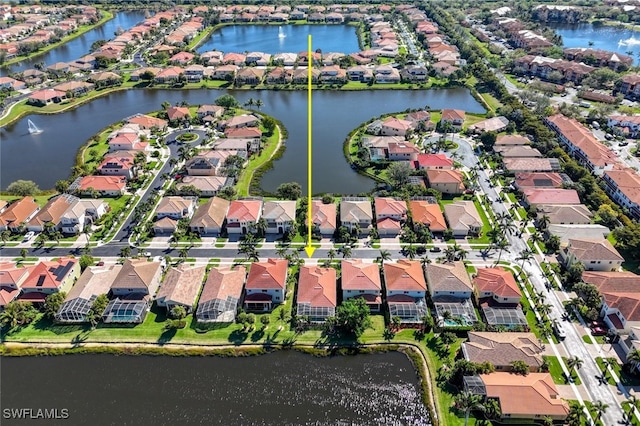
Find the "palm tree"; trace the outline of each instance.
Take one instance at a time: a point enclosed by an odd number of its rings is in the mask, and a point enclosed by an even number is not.
[[[7,240],[11,237],[11,231],[7,230],[5,230],[0,233],[0,238],[4,244],[5,242],[6,244]]]
[[[423,268],[427,265],[431,263],[431,259],[427,256],[429,255],[424,255],[421,259],[420,261]]]
[[[469,252],[465,250],[457,245],[457,243],[453,246],[456,251],[456,259],[459,260],[464,260],[466,257],[468,253]]]
[[[131,248],[128,246],[124,246],[126,247],[122,247],[120,251],[120,257],[124,259],[130,257],[131,253]]]
[[[636,395],[630,395],[628,399],[627,397],[628,407],[628,411],[627,416],[630,420],[632,417],[632,415],[634,411],[637,407],[638,399],[634,396]]]
[[[188,256],[189,248],[190,247],[183,247],[179,249],[179,257],[184,260],[186,260]]]
[[[503,252],[504,251],[505,251],[509,252],[508,248],[510,245],[506,239],[504,238],[503,238],[496,243],[496,247],[499,251],[498,259],[496,261],[496,265],[500,263],[501,256]]]
[[[417,254],[417,248],[411,244],[409,246],[405,246],[403,249],[404,253],[405,256],[412,260],[415,259],[415,258]]]
[[[546,231],[550,223],[550,218],[546,215],[544,215],[537,220],[538,226],[541,231]]]
[[[286,247],[280,247],[276,249],[276,252],[280,259],[281,258],[285,258],[286,255],[288,250]]]
[[[264,105],[263,101],[261,99],[257,99],[255,102],[256,107],[259,109]]]
[[[637,368],[640,364],[640,351],[636,349],[632,349],[634,350],[629,351],[626,357],[626,362],[630,364],[631,364],[632,370]]]
[[[464,425],[467,426],[468,424],[469,416],[472,409],[479,408],[481,405],[481,399],[480,395],[473,394],[469,391],[464,391],[454,396],[454,403],[456,408],[464,412],[465,416],[465,421]]]
[[[444,252],[445,257],[447,262],[452,262],[455,260],[456,254],[456,249],[453,247],[447,247]]]
[[[268,226],[266,219],[263,218],[265,217],[260,217],[257,222],[256,225],[256,230],[259,236],[264,237],[266,233]]]
[[[595,418],[596,423],[600,420],[602,415],[606,412],[609,407],[609,405],[604,403],[604,402],[597,400],[592,403],[592,408],[593,410],[596,414],[596,420]]]
[[[576,356],[574,356],[567,359],[567,366],[571,369],[575,368],[579,371],[583,364],[583,360]]]
[[[386,261],[391,260],[391,253],[387,250],[383,250],[385,249],[381,250],[380,249],[380,254],[379,258],[382,265]]]
[[[244,106],[253,106],[255,104],[255,100],[251,97],[246,101],[244,102]]]
[[[525,262],[529,262],[533,257],[533,253],[530,249],[526,249],[522,251],[518,257],[516,257],[516,260],[521,260],[522,262],[521,266],[521,270],[524,271],[524,266]]]
[[[350,246],[343,246],[341,249],[343,259],[344,258],[350,258],[352,255],[352,250]]]
[[[336,256],[337,255],[336,251],[332,248],[327,253],[327,255],[330,261],[334,261],[333,260]]]

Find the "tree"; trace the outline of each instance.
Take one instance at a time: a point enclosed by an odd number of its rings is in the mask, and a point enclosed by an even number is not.
[[[66,297],[66,292],[57,292],[48,295],[45,300],[44,305],[44,311],[45,317],[49,319],[53,319],[55,315],[62,305]]]
[[[11,237],[11,231],[7,230],[3,230],[5,231],[0,232],[0,238],[4,244],[5,242],[6,244],[7,240]]]
[[[412,170],[410,166],[405,162],[393,162],[387,169],[388,174],[391,186],[395,189],[400,189],[404,187],[409,184],[409,178],[411,174]]]
[[[484,132],[480,137],[480,141],[482,144],[486,153],[492,151],[497,139],[497,134],[494,132]]]
[[[355,335],[357,338],[361,336],[367,328],[371,328],[370,310],[365,300],[359,297],[346,300],[336,309],[336,326],[346,333]]]
[[[412,260],[417,256],[417,248],[411,244],[409,245],[404,247],[403,250],[405,256]]]
[[[16,300],[8,303],[0,314],[0,326],[12,329],[16,327],[30,324],[36,317],[38,313],[37,309],[29,302]]]
[[[554,253],[556,252],[560,249],[561,241],[560,237],[557,235],[553,235],[549,236],[545,241],[545,247],[548,253]]]
[[[601,420],[601,416],[606,412],[609,407],[609,405],[599,400],[597,400],[592,403],[592,408],[595,413],[596,413],[596,417],[595,419],[596,423]]]
[[[640,365],[640,351],[636,349],[633,349],[627,354],[626,359],[626,363],[630,364],[632,368],[632,370],[636,368]]]
[[[91,255],[87,254],[85,254],[80,257],[79,262],[82,271],[84,271],[87,267],[92,265],[94,263],[94,259]]]
[[[381,264],[384,264],[385,261],[391,260],[391,254],[388,250],[384,249],[382,250],[380,250],[380,254],[378,258],[379,259]]]
[[[109,302],[109,300],[106,294],[101,294],[96,297],[88,313],[86,318],[94,329],[98,322],[101,318]]]
[[[25,196],[32,196],[37,195],[40,191],[36,183],[30,180],[18,180],[13,182],[8,186],[6,190],[10,195]]]
[[[454,397],[454,406],[465,414],[465,421],[464,425],[467,426],[471,410],[478,408],[481,404],[481,399],[480,395],[476,395],[469,391],[463,391]]]
[[[333,249],[329,249],[328,253],[327,251],[327,256],[331,262],[335,258],[337,254],[335,250]]]
[[[187,313],[185,308],[181,305],[177,305],[172,308],[170,312],[170,316],[175,319],[183,319],[185,318]]]
[[[448,345],[449,345],[453,344],[456,340],[456,336],[454,333],[450,332],[445,332],[440,335],[440,338],[443,344]]]
[[[55,184],[55,190],[61,193],[66,193],[70,184],[69,185],[69,181],[65,180],[58,180]]]
[[[583,360],[576,356],[573,356],[567,359],[567,366],[571,369],[575,368],[579,371],[584,362]]]
[[[302,196],[302,189],[299,183],[295,182],[286,183],[280,184],[276,190],[276,196],[283,199],[290,200],[296,200]]]
[[[350,258],[352,255],[352,250],[350,246],[345,246],[341,248],[342,256],[344,258]]]
[[[238,108],[240,105],[238,101],[231,95],[227,94],[226,94],[219,97],[215,100],[215,104],[219,106],[222,106],[226,108]]]
[[[260,316],[260,322],[261,322],[263,326],[263,330],[264,328],[265,330],[270,322],[270,318],[269,315],[265,315],[267,314]]]
[[[529,374],[529,367],[525,362],[521,360],[517,360],[510,363],[512,370],[515,374],[517,374],[525,376]]]
[[[273,135],[277,125],[277,123],[275,119],[269,116],[266,116],[262,118],[262,126],[265,128],[266,132],[265,136],[269,137],[269,136]]]
[[[25,248],[22,248],[20,251],[20,255],[23,260],[26,259],[28,252],[29,251]]]
[[[595,216],[594,221],[597,223],[607,227],[611,229],[615,228],[618,222],[618,215],[609,204],[602,204],[598,209]]]
[[[124,259],[125,259],[131,256],[131,248],[128,246],[124,246],[126,247],[122,247],[120,251],[120,257]]]
[[[637,405],[638,401],[637,397],[634,396],[636,395],[630,395],[628,399],[627,397],[628,407],[628,411],[627,416],[629,419],[632,418],[632,415],[635,409],[637,409]]]
[[[522,251],[518,257],[516,257],[516,260],[520,260],[522,261],[521,268],[524,272],[524,266],[525,262],[529,262],[533,257],[533,253],[530,249],[526,249]]]

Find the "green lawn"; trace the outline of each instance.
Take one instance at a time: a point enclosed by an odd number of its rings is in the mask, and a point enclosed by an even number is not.
[[[567,381],[561,367],[558,359],[554,356],[542,356],[547,362],[549,366],[549,372],[553,379],[555,384],[567,384]],[[576,385],[581,385],[581,380],[575,371],[571,371],[572,376]],[[567,365],[567,357],[562,357],[564,363]]]
[[[36,203],[41,207],[45,205],[49,200],[49,199],[58,194],[58,193],[54,191],[45,195],[38,195],[33,197]],[[0,195],[0,199],[8,202],[12,202],[18,200],[24,197],[19,196],[11,195]]]
[[[609,364],[618,377],[621,383],[625,386],[640,386],[640,377],[636,374],[629,374],[624,370],[622,369],[622,365],[618,363],[617,358],[608,358]],[[599,357],[595,359],[601,370],[604,371],[605,367],[603,358]],[[607,373],[606,377],[609,384],[616,385],[611,375]]]
[[[280,137],[280,128],[276,127],[273,134],[269,139],[262,151],[261,155],[255,155],[250,159],[248,164],[241,174],[236,185],[237,192],[239,196],[248,196],[251,184],[255,171],[264,166],[270,161],[271,157],[275,155],[278,148],[278,141]]]

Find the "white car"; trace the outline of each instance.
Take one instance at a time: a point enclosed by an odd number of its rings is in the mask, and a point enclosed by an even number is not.
[[[553,325],[553,328],[558,339],[562,340],[566,338],[566,333],[562,326],[559,322],[555,321]]]
[[[26,242],[33,238],[35,235],[36,234],[32,231],[30,231],[26,233],[24,237],[23,242]]]

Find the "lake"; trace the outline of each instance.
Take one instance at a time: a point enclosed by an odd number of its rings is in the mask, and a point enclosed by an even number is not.
[[[145,11],[123,11],[115,13],[115,17],[102,25],[89,31],[78,37],[39,56],[15,64],[5,68],[0,69],[0,75],[5,75],[11,72],[16,72],[33,67],[35,63],[44,62],[47,66],[59,62],[67,62],[75,60],[89,53],[91,46],[95,41],[104,39],[105,40],[114,39],[116,30],[127,30],[145,19]]]
[[[32,179],[42,188],[52,188],[57,180],[68,178],[78,148],[102,129],[135,113],[159,110],[164,100],[174,104],[184,100],[191,104],[213,103],[222,94],[231,93],[242,103],[250,98],[263,100],[261,111],[280,120],[289,132],[285,153],[263,177],[262,188],[273,192],[280,183],[297,181],[306,189],[307,161],[307,91],[270,91],[242,90],[236,91],[195,89],[191,90],[130,90],[113,93],[61,114],[51,115],[30,115],[0,130],[0,182],[3,189],[17,179]],[[454,108],[484,114],[484,109],[465,88],[417,90],[318,91],[313,93],[313,193],[330,192],[341,194],[355,194],[372,190],[375,182],[352,170],[343,155],[342,144],[350,131],[372,118],[381,114],[428,106],[433,109]],[[37,135],[28,134],[28,118],[44,131]]]
[[[640,32],[628,29],[589,23],[570,24],[556,23],[548,23],[547,26],[555,30],[558,34],[562,36],[564,48],[582,47],[586,48],[589,47],[589,42],[593,42],[593,48],[618,52],[624,54],[631,51],[634,58],[634,63],[638,63],[637,57],[640,52]]]
[[[403,354],[396,352],[381,354],[319,358],[293,351],[277,351],[269,354],[244,358],[83,355],[40,357],[2,358],[2,408],[67,408],[70,416],[67,420],[39,422],[52,425],[168,425],[172,424],[267,425],[429,425],[429,415],[421,400],[418,377],[409,359]],[[35,423],[25,420],[8,422],[4,419],[3,424],[18,425]]]
[[[308,50],[308,35],[312,34],[312,50],[321,49],[323,53],[340,52],[347,54],[356,52],[360,50],[356,33],[356,27],[347,25],[232,25],[223,27],[212,34],[210,38],[196,50],[200,53],[213,50],[228,52],[258,51],[273,54],[285,52],[299,52]]]

